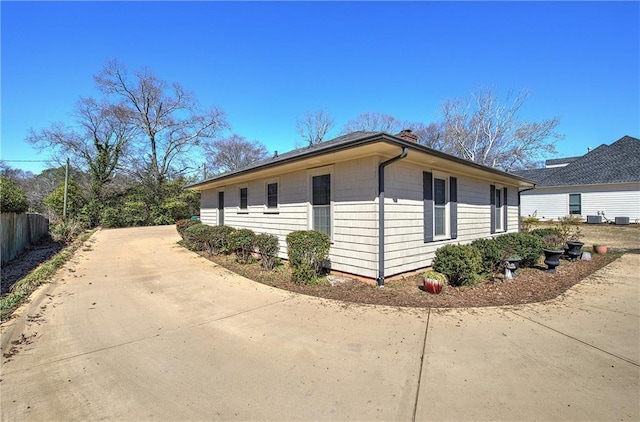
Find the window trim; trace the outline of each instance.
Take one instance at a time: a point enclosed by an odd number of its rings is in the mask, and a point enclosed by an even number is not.
[[[458,235],[458,177],[452,175],[452,174],[439,171],[429,170],[431,171],[423,171],[423,216],[424,243],[456,239]],[[445,181],[445,190],[444,223],[445,233],[441,235],[435,235],[435,228],[436,224],[435,184],[436,179]]]
[[[495,197],[494,203],[495,207],[494,211],[495,215],[495,222],[494,229],[496,233],[500,233],[504,232],[504,204],[503,191],[501,187],[497,185],[494,193]]]
[[[505,233],[508,231],[508,188],[502,185],[490,184],[490,234]],[[497,205],[498,194],[500,197],[500,206]],[[500,225],[498,226],[498,221],[500,221]]]
[[[313,198],[313,178],[317,176],[329,175],[330,184],[329,195],[329,203],[328,207],[329,211],[330,226],[329,231],[329,237],[332,241],[334,237],[335,218],[334,217],[334,192],[335,188],[334,165],[315,168],[307,171],[308,196],[308,200],[307,204],[308,208],[308,230],[314,230],[313,211],[314,211]]]
[[[451,221],[450,210],[450,185],[449,176],[439,172],[432,172],[433,176],[432,178],[433,194],[433,212],[432,216],[433,220],[433,241],[448,240],[451,238],[451,234],[450,225]],[[445,202],[444,207],[440,206],[444,211],[444,220],[443,224],[444,228],[444,233],[440,235],[436,234],[436,206],[436,184],[436,180],[443,180],[444,184]]]

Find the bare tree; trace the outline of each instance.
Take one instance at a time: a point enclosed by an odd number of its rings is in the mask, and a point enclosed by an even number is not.
[[[136,72],[131,77],[123,65],[116,61],[110,61],[95,78],[97,85],[102,92],[112,97],[119,105],[127,117],[128,121],[136,127],[141,135],[132,139],[127,158],[130,167],[141,180],[149,180],[156,199],[160,197],[161,185],[171,175],[178,175],[189,167],[184,161],[192,150],[201,144],[202,140],[215,138],[221,129],[227,128],[224,112],[217,108],[201,109],[193,94],[177,83],[170,84],[159,78],[150,70],[145,68]]]
[[[267,158],[268,152],[264,144],[257,140],[249,141],[244,137],[233,133],[230,137],[214,140],[203,145],[207,162],[211,169],[215,173],[221,173],[235,170],[242,167],[249,165],[257,161]]]
[[[401,120],[398,119],[393,116],[377,112],[366,112],[349,121],[343,126],[342,133],[345,134],[358,131],[383,132],[394,134],[399,132],[404,129],[408,129]]]
[[[335,125],[335,119],[330,116],[329,113],[324,110],[318,110],[314,112],[305,112],[302,118],[296,120],[296,128],[300,138],[310,146],[317,144],[323,141],[325,136]]]
[[[554,131],[561,121],[556,117],[538,122],[527,122],[520,120],[519,113],[529,95],[529,91],[523,90],[515,95],[509,93],[503,101],[493,89],[481,87],[473,91],[469,99],[453,99],[445,101],[441,108],[442,120],[439,129],[444,140],[443,149],[448,152],[477,163],[506,170],[528,167],[546,155],[555,153],[555,141],[563,137]]]
[[[73,162],[74,167],[87,171],[90,175],[92,195],[100,199],[103,186],[111,180],[118,166],[127,144],[135,134],[135,128],[126,123],[125,113],[120,107],[102,102],[98,102],[91,98],[81,98],[76,104],[72,116],[75,122],[74,128],[60,123],[54,123],[50,127],[36,131],[32,128],[26,140],[38,149],[48,151],[54,160],[61,164],[68,158]]]

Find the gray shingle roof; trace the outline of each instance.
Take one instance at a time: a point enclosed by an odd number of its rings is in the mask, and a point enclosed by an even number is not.
[[[537,186],[541,187],[560,186],[591,185],[640,182],[640,140],[630,136],[625,136],[610,145],[602,145],[563,167],[527,170],[514,172],[522,177],[535,181]]]
[[[412,142],[384,132],[369,132],[360,131],[351,133],[314,145],[297,149],[270,157],[264,160],[255,162],[245,167],[211,177],[205,180],[199,181],[186,187],[194,188],[212,181],[217,181],[245,173],[250,173],[258,170],[277,166],[286,163],[325,154],[374,142],[384,141],[407,147],[436,156],[498,174],[513,177],[530,183],[530,180],[518,175],[504,172],[500,170],[488,167],[444,153],[440,151]]]
[[[567,157],[556,159],[550,159],[545,161],[545,165],[549,166],[554,165],[563,164],[567,164],[577,160],[577,159],[581,158],[581,156],[578,156],[574,157]]]

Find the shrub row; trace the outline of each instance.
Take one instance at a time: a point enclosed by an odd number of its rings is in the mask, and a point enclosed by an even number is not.
[[[455,286],[473,284],[481,275],[494,274],[503,270],[505,259],[512,257],[521,257],[520,267],[531,267],[536,265],[542,252],[542,239],[550,229],[537,229],[529,233],[510,233],[501,235],[491,239],[479,239],[474,241],[469,245],[447,245],[437,250],[435,258],[432,264],[434,270],[444,274],[448,277],[451,284]]]
[[[204,225],[200,221],[186,220],[178,220],[176,224],[176,229],[183,239],[186,247],[196,251],[206,251],[210,254],[228,253],[235,252],[238,262],[245,264],[251,261],[251,257],[254,252],[260,255],[262,265],[265,270],[272,270],[278,261],[279,244],[277,236],[264,233],[257,235],[249,229],[235,229],[227,225],[215,226]],[[292,275],[293,281],[299,283],[312,283],[322,271],[323,265],[327,258],[330,246],[330,239],[326,234],[315,231],[293,231],[286,237],[289,261],[293,268]]]

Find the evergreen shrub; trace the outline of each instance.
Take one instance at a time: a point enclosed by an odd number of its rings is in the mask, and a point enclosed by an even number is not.
[[[229,233],[227,238],[228,240],[230,250],[234,251],[236,254],[238,262],[245,264],[248,263],[254,246],[255,234],[251,229],[239,229]]]
[[[469,285],[473,285],[483,269],[482,262],[482,257],[478,249],[470,245],[457,245],[453,244],[444,246],[436,250],[435,258],[432,264],[434,270],[444,274],[448,277],[450,283],[454,286]]]
[[[225,225],[219,225],[217,226],[213,226],[211,234],[212,251],[214,254],[225,253],[225,254],[230,252],[229,239],[229,235],[235,231],[233,227]]]
[[[497,241],[489,238],[490,239],[477,239],[470,244],[479,251],[481,255],[483,272],[489,274],[500,272],[505,258],[505,253],[502,249]]]
[[[542,241],[539,236],[529,233],[508,233],[496,237],[495,240],[504,253],[503,258],[515,257],[516,256],[522,258],[520,265],[522,267],[532,267],[537,264],[539,258],[542,252]]]
[[[261,258],[262,267],[266,270],[272,270],[277,260],[277,256],[279,251],[279,242],[277,236],[264,233],[255,237],[254,245]]]
[[[316,275],[320,274],[324,263],[328,257],[330,246],[330,239],[326,234],[316,231],[310,230],[308,231],[295,231],[288,234],[286,239],[288,251],[288,255],[291,265],[295,268],[303,264],[308,265],[314,271]]]

